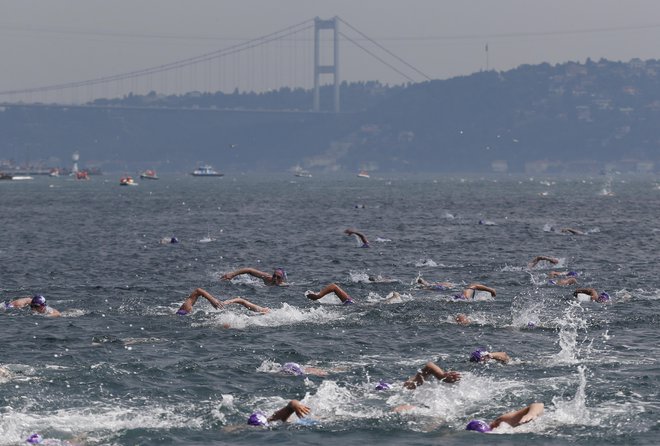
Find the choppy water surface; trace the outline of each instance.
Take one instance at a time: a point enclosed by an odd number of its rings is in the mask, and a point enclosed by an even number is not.
[[[77,444],[336,444],[483,444],[654,444],[658,437],[658,354],[660,191],[656,179],[446,178],[442,177],[312,178],[239,176],[218,178],[172,177],[124,188],[109,176],[78,183],[62,177],[0,183],[2,242],[0,246],[1,301],[40,293],[65,316],[45,319],[17,309],[0,313],[3,340],[0,352],[0,445],[21,444],[32,433]],[[577,270],[580,284],[609,292],[611,304],[575,303],[569,298],[574,288],[547,284],[548,263],[528,270],[527,263],[538,254],[560,258],[556,271]],[[535,401],[545,402],[546,413],[535,422],[486,437],[462,429],[471,418],[491,419]],[[310,405],[316,425],[293,424],[266,429],[245,426],[248,415],[258,409],[270,414],[294,397]],[[195,287],[203,287],[219,297],[242,296],[272,310],[265,316],[232,306],[218,312],[200,300],[189,318],[172,315]],[[412,392],[399,385],[429,360],[463,375],[459,384],[430,382]],[[221,282],[222,273],[248,266],[270,271],[277,266],[287,269],[290,286],[273,288],[247,277]],[[331,282],[339,283],[358,303],[343,307],[331,296],[316,302],[305,299],[305,290],[317,290]],[[458,303],[450,297],[472,281],[497,288],[497,298]],[[507,351],[513,360],[509,365],[469,363],[469,353],[477,347]],[[278,365],[291,361],[328,370],[327,377],[294,377],[277,373]],[[430,281],[453,281],[458,287],[447,291],[424,291],[412,285],[418,275]],[[371,241],[371,249],[362,249],[342,231],[349,226],[363,231]],[[474,322],[466,327],[453,322],[458,313],[466,313]],[[380,379],[397,384],[387,392],[373,391]],[[578,228],[585,235],[568,235],[550,228]],[[370,283],[368,275],[389,277],[392,283]],[[402,403],[417,409],[397,414],[391,410]],[[160,244],[161,238],[178,237],[180,244]],[[402,298],[385,301],[393,290]]]

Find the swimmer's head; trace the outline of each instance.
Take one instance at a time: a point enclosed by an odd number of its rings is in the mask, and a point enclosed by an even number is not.
[[[457,294],[453,296],[454,301],[455,300],[465,300],[468,298],[462,294]]]
[[[483,433],[489,432],[492,430],[488,424],[485,421],[481,420],[476,420],[476,419],[469,422],[466,427],[465,430],[475,431]]]
[[[470,361],[473,362],[478,362],[485,361],[490,358],[489,353],[489,352],[483,349],[478,349],[474,351],[473,351],[470,356]]]
[[[35,295],[32,299],[30,303],[30,307],[33,308],[38,308],[45,307],[46,305],[46,300],[44,296],[40,295]]]
[[[251,414],[247,421],[247,424],[253,426],[267,426],[268,424],[268,420],[265,414],[261,412],[258,411]]]
[[[527,328],[528,328],[532,329],[536,327],[536,325],[533,321],[529,321],[527,324]]]
[[[601,292],[598,296],[597,301],[600,302],[606,302],[610,300],[610,298],[609,294],[605,292]]]
[[[376,384],[375,390],[381,391],[382,390],[387,390],[391,389],[391,384],[388,383],[382,380],[381,379],[377,385]]]
[[[577,277],[578,275],[578,273],[574,271],[570,271],[565,275],[573,277]]]
[[[177,237],[173,237],[170,239],[170,243],[174,244],[179,243],[179,241]]]
[[[42,443],[43,439],[43,438],[40,434],[36,433],[35,433],[31,435],[25,440],[27,443],[34,444],[38,444]]]
[[[283,364],[281,370],[282,373],[288,374],[296,376],[301,376],[305,374],[304,370],[303,369],[299,364],[293,362],[290,362]]]
[[[280,283],[281,283],[287,280],[287,276],[286,271],[282,268],[276,268],[273,273],[272,277],[273,281]]]

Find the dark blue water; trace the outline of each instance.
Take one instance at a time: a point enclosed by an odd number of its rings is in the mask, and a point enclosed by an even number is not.
[[[658,435],[658,364],[660,190],[656,179],[589,178],[585,179],[400,177],[361,179],[354,176],[299,178],[284,175],[275,177],[243,176],[216,178],[169,177],[121,188],[116,177],[95,177],[89,182],[52,178],[0,183],[0,283],[3,300],[41,293],[63,318],[45,318],[20,309],[0,313],[3,338],[0,356],[0,444],[20,444],[32,433],[78,444],[366,444],[608,444],[656,444]],[[529,270],[527,263],[538,254],[560,258],[555,270],[579,272],[579,284],[610,293],[611,304],[577,303],[569,299],[574,288],[547,285],[548,263]],[[535,401],[545,403],[545,414],[535,422],[486,437],[463,430],[470,418],[491,419]],[[256,409],[270,414],[294,397],[308,404],[318,425],[293,424],[265,429],[245,426],[248,415]],[[195,287],[203,287],[220,298],[241,296],[272,310],[261,316],[234,305],[218,312],[202,299],[188,318],[172,315]],[[429,382],[412,392],[399,386],[428,360],[463,374],[459,384]],[[226,283],[219,276],[240,267],[286,268],[291,286],[272,288],[244,275]],[[303,294],[332,282],[340,283],[358,303],[342,307],[332,295],[313,303]],[[472,281],[496,288],[497,298],[458,303],[450,297]],[[513,359],[508,365],[469,363],[469,353],[478,347],[507,352]],[[278,365],[291,361],[328,370],[327,377],[295,377],[278,374]],[[458,287],[445,292],[423,291],[413,285],[418,274],[430,281],[453,281]],[[366,233],[372,245],[364,250],[342,231],[350,226]],[[372,390],[381,378],[397,385],[387,393]],[[465,313],[474,321],[466,327],[453,322],[457,313]],[[567,235],[549,228],[578,228],[585,235]],[[395,282],[371,283],[368,275],[387,276]],[[391,410],[402,403],[417,407],[399,414]],[[182,242],[172,245],[159,242],[174,235]],[[385,301],[396,290],[402,298]]]

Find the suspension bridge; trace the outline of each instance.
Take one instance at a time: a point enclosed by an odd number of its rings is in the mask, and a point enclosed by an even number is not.
[[[341,112],[340,86],[341,82],[341,55],[345,50],[362,52],[362,59],[369,58],[387,70],[392,70],[403,83],[412,83],[431,79],[427,75],[338,16],[327,20],[316,17],[268,34],[214,51],[150,67],[95,78],[41,86],[0,91],[0,105],[7,107],[15,106],[50,107],[73,106],[77,107],[172,108],[161,105],[154,99],[155,106],[108,103],[102,99],[119,99],[138,95],[159,98],[170,96],[200,96],[217,93],[274,91],[284,87],[314,91],[308,111],[320,112],[322,108],[320,91],[322,86],[331,86],[333,91],[331,111]]]

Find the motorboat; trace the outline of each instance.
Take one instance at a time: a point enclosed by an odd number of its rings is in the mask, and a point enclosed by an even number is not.
[[[120,180],[120,185],[123,186],[136,186],[139,184],[137,183],[136,183],[132,177],[128,176],[126,177],[122,177]]]
[[[366,170],[362,169],[364,170],[360,170],[360,171],[357,175],[358,177],[363,178],[370,178],[370,177],[369,173]]]
[[[148,169],[146,170],[140,174],[140,179],[158,180],[159,178],[154,170]]]
[[[312,175],[309,171],[303,170],[299,170],[294,173],[295,176],[298,177],[311,178],[312,176]]]
[[[213,169],[213,167],[209,165],[202,165],[195,169],[191,174],[192,175],[198,177],[217,177],[225,175],[221,173],[220,173]]]

